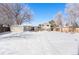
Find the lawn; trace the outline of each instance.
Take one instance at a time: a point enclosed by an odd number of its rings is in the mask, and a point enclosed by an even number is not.
[[[6,54],[13,55],[14,53],[14,55],[18,54],[16,55],[25,55],[23,54],[28,55],[75,55],[79,54],[78,49],[79,43],[78,45],[79,41],[79,33],[73,33],[75,34],[69,33],[54,32],[43,31],[41,32],[23,32],[17,33],[19,32],[15,33],[17,32],[11,33],[9,33],[5,34],[5,33],[1,35],[0,36],[0,54],[3,55],[8,55]]]

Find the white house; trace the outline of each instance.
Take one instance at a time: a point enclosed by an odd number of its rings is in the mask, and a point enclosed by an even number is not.
[[[49,23],[46,23],[42,24],[41,28],[44,30],[49,31],[51,30],[51,27]]]

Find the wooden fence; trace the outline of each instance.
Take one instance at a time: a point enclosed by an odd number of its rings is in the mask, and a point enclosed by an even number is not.
[[[79,32],[79,28],[73,28],[75,29],[71,28],[65,27],[63,28],[56,28],[52,31],[64,32]]]

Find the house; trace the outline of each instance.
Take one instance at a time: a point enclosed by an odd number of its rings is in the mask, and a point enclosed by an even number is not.
[[[32,30],[32,26],[31,26],[25,25],[27,26],[22,26],[24,27],[24,31],[31,31]]]
[[[41,30],[50,31],[51,29],[51,27],[49,23],[44,23],[45,24],[42,24],[41,28],[43,29]]]
[[[40,31],[40,28],[38,26],[34,26],[34,31],[37,32],[35,31]]]
[[[60,31],[60,29],[61,28],[57,27],[52,30],[54,31]]]
[[[10,28],[11,32],[23,32],[24,31],[24,27],[20,25],[12,25]]]

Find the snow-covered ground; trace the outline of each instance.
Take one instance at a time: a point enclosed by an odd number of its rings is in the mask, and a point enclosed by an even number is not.
[[[1,35],[0,33],[0,54],[2,55],[9,54],[9,55],[13,54],[17,55],[15,54],[21,55],[19,54],[24,55],[24,54],[27,55],[49,55],[47,54],[51,55],[49,54],[54,55],[72,55],[79,54],[78,49],[79,49],[78,45],[79,46],[78,42],[79,44],[79,33],[72,34],[70,33],[53,32],[50,32],[44,31],[42,32],[25,32],[15,33],[17,32],[12,33],[8,33],[3,35],[4,34]]]

